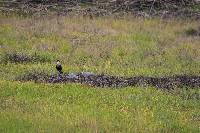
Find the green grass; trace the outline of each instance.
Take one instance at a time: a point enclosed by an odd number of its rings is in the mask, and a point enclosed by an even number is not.
[[[193,11],[199,12],[200,10],[200,5],[198,4],[195,5],[191,7]]]
[[[187,37],[184,33],[186,29],[197,26],[199,22],[191,21],[192,22],[176,20],[166,21],[155,20],[125,19],[117,20],[110,18],[99,18],[92,20],[85,18],[59,18],[59,24],[56,19],[47,17],[45,20],[40,18],[36,19],[28,18],[24,19],[20,18],[5,18],[1,20],[0,31],[0,37],[1,51],[6,52],[19,52],[27,54],[36,52],[51,60],[61,59],[65,64],[67,69],[72,69],[76,68],[80,70],[97,72],[102,73],[107,73],[115,75],[129,76],[134,75],[153,75],[155,76],[177,74],[199,74],[199,69],[200,64],[199,57],[199,38],[195,37]]]
[[[55,61],[60,58],[65,72],[71,72],[90,71],[96,73],[103,73],[121,76],[134,76],[138,75],[149,76],[162,76],[180,74],[186,74],[199,75],[200,61],[200,38],[186,35],[185,31],[192,27],[198,27],[199,21],[181,20],[139,19],[128,17],[122,19],[108,18],[97,18],[91,19],[83,17],[55,17],[35,18],[9,17],[1,16],[0,23],[0,111],[0,132],[106,132],[199,132],[200,128],[200,123],[199,119],[200,115],[200,93],[199,88],[177,88],[177,90],[166,92],[157,90],[151,87],[144,88],[140,87],[130,87],[118,89],[108,88],[93,88],[88,86],[75,84],[41,84],[30,82],[25,83],[14,81],[15,78],[28,71],[37,70],[44,70],[50,73],[56,73],[55,66]],[[33,56],[36,52],[39,58],[36,62],[14,63],[9,60],[5,61],[6,53],[22,53],[28,56]],[[43,58],[46,62],[40,62]]]
[[[131,132],[135,131],[146,132],[199,132],[199,121],[192,120],[193,115],[196,116],[200,115],[199,111],[200,103],[195,100],[184,100],[178,97],[160,92],[152,88],[145,89],[137,88],[111,89],[89,88],[85,86],[77,85],[49,85],[30,83],[22,83],[18,82],[0,81],[1,89],[0,93],[1,99],[1,113],[0,117],[1,123],[1,131],[10,132],[24,132],[28,131],[35,132],[39,131],[56,132],[68,131],[69,132]]]

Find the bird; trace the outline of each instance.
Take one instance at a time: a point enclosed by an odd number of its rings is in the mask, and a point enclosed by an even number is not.
[[[59,60],[57,60],[56,64],[56,68],[60,75],[61,74],[63,73],[62,68],[62,66]]]

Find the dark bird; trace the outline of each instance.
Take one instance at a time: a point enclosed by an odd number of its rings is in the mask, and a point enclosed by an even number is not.
[[[59,60],[57,60],[56,67],[56,68],[60,75],[61,74],[63,73],[62,68],[62,66]]]

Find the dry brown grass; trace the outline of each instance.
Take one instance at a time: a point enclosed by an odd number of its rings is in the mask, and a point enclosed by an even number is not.
[[[16,49],[20,51],[27,50],[43,52],[52,54],[58,58],[62,58],[63,62],[67,65],[73,67],[77,67],[83,70],[97,71],[109,73],[117,73],[121,75],[131,74],[145,74],[146,72],[154,75],[156,70],[160,70],[163,72],[157,72],[162,74],[179,73],[200,73],[194,65],[199,66],[200,50],[200,38],[195,36],[187,36],[185,32],[188,29],[192,27],[198,27],[199,23],[198,21],[188,21],[174,19],[170,20],[133,18],[128,16],[120,19],[103,17],[105,18],[98,18],[92,19],[85,17],[51,17],[31,18],[6,18],[1,21],[0,26],[5,30],[2,34],[2,38],[5,38],[5,42],[9,43],[8,38],[12,38],[14,44],[7,48],[7,50]],[[193,65],[190,70],[188,66]],[[2,44],[6,46],[11,44]]]

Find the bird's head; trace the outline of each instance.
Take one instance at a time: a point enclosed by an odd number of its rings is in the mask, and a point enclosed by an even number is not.
[[[61,61],[57,60],[56,64],[60,64],[60,62]]]

